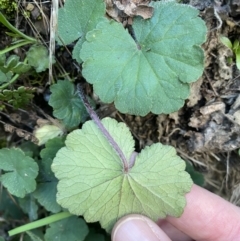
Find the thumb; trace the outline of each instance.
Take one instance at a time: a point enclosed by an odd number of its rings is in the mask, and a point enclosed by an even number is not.
[[[112,241],[137,241],[141,240],[152,241],[171,241],[169,237],[163,232],[158,225],[148,218],[144,216],[140,215],[128,215],[119,220],[115,225],[112,232]]]

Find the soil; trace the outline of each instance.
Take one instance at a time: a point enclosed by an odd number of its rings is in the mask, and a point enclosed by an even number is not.
[[[205,53],[205,67],[203,75],[196,82],[191,85],[191,93],[183,108],[177,112],[167,115],[157,115],[150,114],[144,117],[124,115],[116,111],[112,105],[110,108],[103,105],[102,109],[109,109],[107,114],[99,112],[100,116],[110,115],[118,120],[126,123],[130,128],[136,140],[138,150],[140,150],[145,146],[157,142],[174,146],[179,154],[184,160],[188,160],[199,172],[203,173],[205,180],[205,187],[237,205],[240,205],[240,158],[238,152],[240,145],[240,70],[237,69],[235,56],[232,51],[221,43],[220,38],[222,36],[228,37],[231,41],[240,40],[240,1],[231,1],[193,0],[184,2],[200,10],[200,15],[205,22],[208,28],[207,39],[203,46]],[[232,63],[227,62],[232,58]]]
[[[114,106],[101,103],[92,92],[91,86],[85,84],[85,91],[97,102],[97,112],[100,117],[110,116],[127,124],[135,138],[137,152],[145,146],[157,142],[174,146],[181,157],[192,164],[194,168],[204,175],[206,188],[220,195],[235,204],[240,206],[240,157],[238,153],[240,146],[240,73],[236,66],[236,56],[232,51],[221,43],[220,36],[228,37],[231,41],[240,40],[240,0],[219,1],[215,0],[191,0],[182,2],[189,4],[200,10],[200,15],[206,23],[208,30],[207,39],[203,46],[205,53],[205,69],[203,75],[196,82],[191,85],[191,93],[183,108],[177,112],[167,115],[159,115],[149,114],[144,117],[120,114]],[[36,87],[37,93],[34,102],[39,108],[37,112],[27,108],[23,111],[8,107],[6,112],[0,112],[1,128],[5,127],[8,143],[20,136],[19,143],[26,136],[21,130],[31,135],[39,117],[47,119],[48,117],[45,113],[51,114],[51,110],[46,101],[49,97],[48,80],[48,72],[33,83],[29,75],[25,80],[21,79],[18,85],[25,84],[31,87]],[[51,6],[47,2],[46,6],[32,6],[30,17],[33,28],[39,32],[42,39],[47,43],[49,42],[47,23],[49,23]],[[80,78],[80,67],[70,58],[71,45],[67,50],[56,46],[56,56],[59,67],[53,69],[53,75],[60,75],[62,67],[72,76]],[[26,33],[31,35],[31,29],[28,22],[20,16],[12,21],[17,25],[27,29]],[[10,38],[3,33],[4,29],[0,29],[1,33],[0,42],[1,49],[8,44]],[[19,49],[20,53],[26,51]],[[38,18],[43,13],[44,17]]]

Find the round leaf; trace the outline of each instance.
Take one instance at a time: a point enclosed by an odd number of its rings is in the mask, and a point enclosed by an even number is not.
[[[49,66],[49,61],[48,50],[45,46],[41,45],[33,45],[29,50],[27,53],[27,57],[29,65],[33,66],[35,68],[36,72],[42,72],[46,70]],[[55,64],[55,59],[54,62]]]
[[[45,148],[41,150],[40,155],[42,159],[40,163],[40,172],[38,178],[39,181],[36,189],[34,193],[33,194],[34,196],[43,207],[47,210],[53,213],[55,213],[60,212],[61,208],[60,205],[56,202],[57,184],[57,180],[52,171],[51,172],[51,167],[52,161],[56,154],[59,149],[64,146],[64,143],[62,139],[58,138],[55,138],[50,140],[45,144]]]
[[[6,173],[1,176],[0,180],[5,188],[6,187],[10,193],[18,197],[23,198],[25,195],[34,191],[36,187],[36,183],[35,179],[38,173],[38,166],[34,160],[26,155],[19,149],[9,149],[5,148],[0,150],[0,169],[3,169]]]
[[[78,96],[75,90],[73,83],[70,82],[66,80],[64,81],[58,81],[58,83],[51,86],[50,89],[52,93],[49,101],[49,105],[50,105],[54,108],[53,114],[55,117],[63,121],[65,125],[69,128],[72,128],[78,126],[82,120],[86,117],[86,110],[82,102]]]
[[[132,36],[124,28],[121,24],[111,21],[105,21],[98,24],[96,29],[88,33],[86,37],[87,41],[83,45],[80,56],[84,62],[83,67],[83,75],[89,83],[93,84],[94,90],[103,102],[109,103],[114,101],[117,109],[123,113],[129,113],[143,116],[151,111],[156,114],[173,112],[179,109],[184,103],[189,94],[189,83],[198,79],[201,75],[204,68],[203,63],[204,57],[203,50],[198,46],[205,41],[206,33],[206,28],[204,22],[198,16],[198,11],[188,6],[171,2],[162,1],[153,3],[154,9],[154,14],[151,19],[145,20],[139,17],[134,19],[133,26]]]
[[[18,201],[19,199],[19,204],[22,209],[24,212],[24,213],[28,214],[29,220],[32,221],[37,219],[38,217],[38,205],[36,204],[36,200],[34,199],[32,194],[30,194],[28,195],[23,198],[19,198]]]
[[[167,215],[180,216],[182,213],[186,202],[184,196],[186,192],[190,191],[192,183],[189,175],[184,171],[185,167],[185,163],[181,158],[177,156],[174,148],[169,146],[164,146],[158,143],[146,148],[137,156],[135,164],[127,173],[124,172],[121,160],[107,140],[96,126],[93,121],[87,121],[83,126],[82,130],[76,130],[69,134],[66,141],[66,147],[60,149],[55,158],[52,165],[52,169],[56,176],[59,180],[57,198],[58,203],[63,207],[68,209],[72,213],[78,215],[83,215],[87,222],[91,222],[100,221],[101,225],[109,231],[117,220],[123,216],[132,213],[138,213],[148,216],[154,220]],[[114,120],[109,118],[104,118],[102,123],[119,146],[124,154],[127,160],[129,160],[134,150],[134,142],[129,130],[124,123],[118,123]]]
[[[34,135],[38,140],[38,144],[39,146],[44,144],[49,140],[58,136],[64,135],[62,134],[64,133],[63,130],[59,127],[54,125],[46,124],[46,125],[39,127],[34,131]]]
[[[98,23],[100,18],[104,16],[105,12],[105,3],[101,0],[72,0],[70,1],[66,1],[64,7],[59,9],[58,18],[58,37],[57,39],[59,44],[64,44],[66,45],[71,43],[78,39],[79,39],[74,48],[73,52],[73,56],[78,62],[82,62],[81,61],[79,54],[80,49],[81,51],[82,44],[85,40],[85,36],[87,32],[93,29]]]
[[[75,216],[73,216],[66,219],[56,222],[50,224],[50,229],[49,227],[46,231],[45,237],[44,235],[46,241],[67,241],[65,240],[74,241],[83,241],[86,236],[88,233],[88,228],[84,220]]]

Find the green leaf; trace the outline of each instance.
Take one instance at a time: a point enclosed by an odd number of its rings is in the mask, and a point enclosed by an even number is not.
[[[11,90],[6,89],[2,91],[2,94],[0,91],[0,99],[1,101],[5,101],[12,105],[13,105],[14,108],[17,108],[24,107],[29,104],[34,96],[33,93],[34,93],[36,89],[34,88],[29,88],[22,86],[21,86],[17,88],[19,89]]]
[[[36,187],[36,183],[35,179],[38,173],[38,166],[36,162],[31,158],[27,156],[19,149],[13,149],[15,148],[9,149],[5,148],[0,150],[0,169],[3,169],[5,172],[0,178],[3,186],[7,188],[10,193],[16,196],[21,198],[25,197],[25,195],[34,191]]]
[[[101,234],[89,234],[85,240],[83,241],[97,241],[95,240],[100,241],[105,241],[105,239],[103,235]]]
[[[86,236],[88,233],[88,228],[84,220],[75,216],[73,216],[66,219],[53,223],[50,224],[50,228],[47,229],[44,238],[45,236],[45,241],[67,241],[65,240],[74,241],[83,241]]]
[[[57,138],[52,139],[47,142],[44,149],[41,150],[40,154],[41,158],[46,160],[47,159],[53,159],[58,151],[58,150],[64,146],[64,139],[62,138],[57,137]],[[49,167],[47,168],[50,173],[52,173],[51,168]]]
[[[19,220],[23,219],[25,215],[23,213],[21,209],[18,204],[18,200],[17,200],[7,192],[5,188],[2,188],[0,194],[0,210],[1,216],[7,219],[15,219]]]
[[[35,200],[32,194],[29,194],[23,198],[19,198],[18,201],[19,199],[19,204],[23,211],[28,214],[30,221],[36,220],[38,217],[38,212],[37,214],[38,209],[38,205],[37,205]]]
[[[192,184],[189,174],[184,171],[185,167],[185,163],[181,158],[177,156],[174,148],[169,146],[165,146],[158,143],[144,149],[141,152],[136,158],[135,164],[126,174],[123,170],[122,162],[112,147],[100,131],[93,121],[88,121],[83,124],[82,130],[75,130],[67,136],[66,147],[60,149],[55,158],[52,165],[52,169],[59,181],[58,186],[57,201],[63,207],[68,209],[70,213],[77,215],[83,215],[87,222],[91,222],[100,221],[101,225],[109,231],[117,220],[123,216],[132,213],[137,213],[145,215],[156,221],[160,217],[164,218],[167,214],[179,217],[182,213],[186,203],[184,195],[189,192]],[[102,123],[119,146],[128,161],[134,150],[134,142],[129,130],[124,123],[117,123],[114,119],[104,118]]]
[[[20,74],[28,72],[31,68],[31,66],[25,63],[21,62],[19,56],[15,55],[10,55],[6,61],[6,63],[2,66],[0,66],[0,70],[5,73],[11,72],[13,73]]]
[[[36,190],[33,195],[43,207],[47,210],[53,212],[51,213],[56,213],[60,211],[61,211],[61,206],[56,202],[56,198],[57,188],[56,189],[57,184],[57,180],[53,181],[52,180],[48,183],[46,182],[38,184],[37,190]],[[52,161],[51,163],[48,164],[52,164]]]
[[[38,140],[38,145],[42,145],[46,143],[49,140],[54,138],[58,136],[62,136],[64,132],[63,129],[58,126],[50,124],[46,124],[38,128],[34,131],[34,135]]]
[[[231,49],[233,48],[231,47],[233,47],[231,42],[229,38],[222,36],[221,35],[220,40],[222,43],[223,44],[227,47]]]
[[[195,170],[192,165],[190,165],[187,161],[186,164],[186,170],[190,175],[194,183],[200,186],[203,186],[204,184],[204,178],[203,174]]]
[[[0,237],[0,241],[4,241],[6,240],[2,237]]]
[[[239,70],[240,70],[240,48],[238,48],[235,53],[236,55],[236,65]]]
[[[237,51],[239,48],[239,40],[236,39],[233,44],[233,51]]]
[[[65,80],[63,81],[59,81],[55,84],[50,87],[50,89],[52,93],[50,97],[49,103],[53,108],[54,109],[53,114],[55,117],[63,121],[66,126],[66,127],[71,128],[75,127],[79,125],[81,121],[84,121],[86,117],[86,110],[75,89],[74,84],[68,81],[69,80]]]
[[[0,70],[0,84],[2,84],[9,81],[11,79],[12,73],[11,72],[5,73]]]
[[[89,83],[93,84],[94,90],[103,102],[110,103],[114,101],[116,108],[123,113],[127,113],[144,116],[151,111],[156,114],[173,112],[179,109],[184,103],[189,94],[189,83],[198,79],[202,74],[204,67],[203,63],[204,57],[203,51],[200,46],[205,40],[207,30],[203,20],[198,17],[198,11],[188,6],[171,2],[153,2],[154,10],[154,14],[152,18],[148,20],[144,20],[139,17],[134,19],[133,24],[133,30],[136,41],[120,23],[110,21],[100,22],[95,30],[88,33],[86,38],[87,40],[83,45],[80,56],[84,62],[83,67],[83,75]]]
[[[51,140],[50,140],[46,143],[46,147],[41,151],[40,155],[42,159],[39,165],[40,165],[40,170],[38,179],[38,183],[36,191],[33,194],[40,204],[45,207],[45,209],[53,213],[56,213],[61,211],[61,206],[56,202],[57,184],[57,180],[53,173],[51,169],[51,165],[54,157],[59,149],[64,146],[64,142],[63,139],[59,138],[55,138]]]
[[[43,236],[40,230],[34,230],[32,231],[26,231],[26,232],[30,238],[31,241],[45,241],[41,238],[44,238],[41,236]]]
[[[105,3],[101,0],[70,0],[65,3],[63,8],[59,9],[58,18],[58,34],[59,38],[57,39],[59,44],[63,44],[67,45],[78,39],[79,39],[75,46],[73,53],[73,57],[79,62],[81,61],[79,54],[82,44],[85,40],[85,36],[87,32],[93,29],[99,21],[101,17],[103,17],[105,13]],[[74,50],[77,49],[78,51]]]
[[[25,154],[25,155],[33,158],[38,157],[39,153],[39,147],[37,145],[30,141],[26,141],[22,142],[19,146],[19,147]]]
[[[86,238],[85,237],[84,241],[105,241],[104,235],[96,233],[95,232],[95,231],[90,229],[88,234]]]
[[[46,47],[42,45],[34,45],[28,50],[27,55],[27,57],[29,65],[33,66],[35,68],[36,72],[42,72],[49,68],[49,58],[48,51]],[[52,62],[55,63],[55,60]]]
[[[0,66],[3,66],[6,60],[6,55],[4,54],[0,54]]]

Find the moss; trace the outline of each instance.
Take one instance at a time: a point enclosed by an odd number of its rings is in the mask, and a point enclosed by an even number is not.
[[[13,16],[13,14],[17,9],[17,3],[15,1],[11,0],[0,0],[0,11],[4,14],[6,15],[4,16],[8,18]]]

